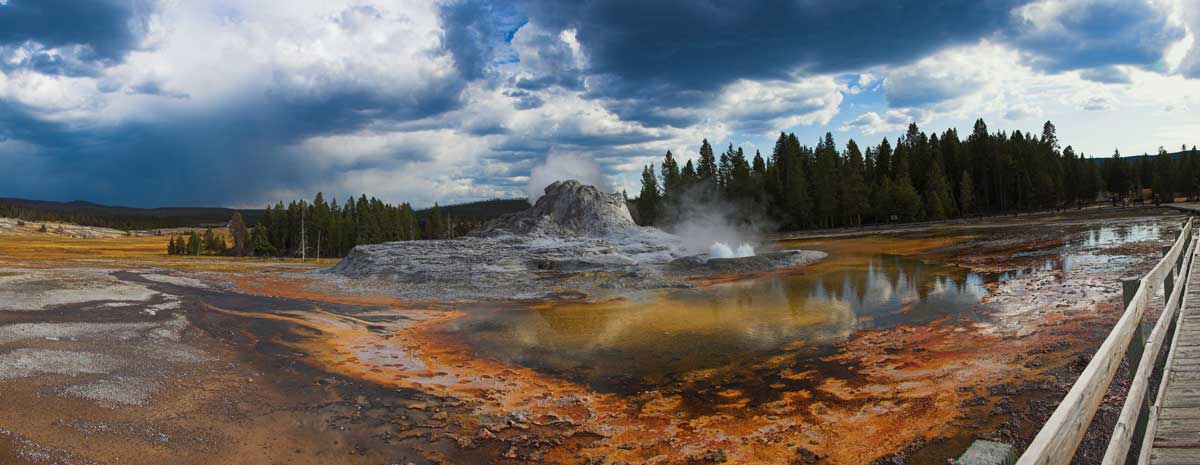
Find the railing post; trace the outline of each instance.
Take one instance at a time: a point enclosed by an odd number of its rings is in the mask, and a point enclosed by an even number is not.
[[[1137,370],[1145,348],[1146,342],[1145,334],[1142,323],[1140,318],[1134,328],[1127,350],[1128,375],[1131,380],[1135,378]],[[1151,406],[1150,396],[1144,396],[1138,418],[1133,434],[1134,441],[1139,443],[1145,434]],[[1141,285],[1141,279],[1122,279],[1122,311],[1127,310],[1137,293]]]
[[[1173,291],[1175,271],[1179,264],[1173,262],[1171,267],[1167,272],[1164,278],[1163,288],[1164,292],[1164,304]],[[1162,252],[1164,257],[1170,253],[1171,247],[1167,246],[1162,248]],[[1178,255],[1182,257],[1182,253]]]
[[[1135,372],[1146,342],[1141,319],[1139,319],[1136,325],[1127,350],[1130,377]],[[1122,312],[1128,309],[1141,284],[1141,280],[1136,278],[1132,279],[1122,279]]]

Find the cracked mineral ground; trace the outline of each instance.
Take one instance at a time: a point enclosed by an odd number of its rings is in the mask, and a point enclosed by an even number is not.
[[[1182,218],[1164,210],[1133,209],[1104,213],[1069,213],[909,228],[780,238],[767,247],[825,252],[827,258],[767,269],[670,273],[670,286],[624,285],[646,270],[572,269],[529,277],[544,293],[516,299],[468,288],[471,298],[441,298],[407,290],[412,283],[343,276],[325,271],[337,262],[167,257],[162,237],[49,238],[0,234],[0,464],[467,464],[771,463],[786,464],[946,463],[979,437],[1025,446],[1119,315],[1120,277],[1145,272],[1177,232]],[[1103,441],[1091,435],[1076,460],[1083,464]],[[1119,406],[1102,409],[1097,423],[1110,422]]]

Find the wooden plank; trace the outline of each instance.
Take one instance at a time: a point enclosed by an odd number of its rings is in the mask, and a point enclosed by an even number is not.
[[[1200,436],[1195,432],[1186,432],[1166,438],[1156,438],[1152,446],[1157,449],[1168,448],[1200,448]]]
[[[1200,464],[1200,449],[1190,448],[1157,448],[1151,451],[1150,463],[1156,465],[1195,465]]]
[[[1200,407],[1200,397],[1191,397],[1187,398],[1169,398],[1163,402],[1163,406],[1169,408],[1185,408]]]
[[[1168,392],[1168,398],[1172,395],[1181,396],[1200,396],[1200,386],[1192,384],[1179,384],[1181,385],[1171,386]]]
[[[1200,418],[1173,418],[1171,419],[1161,419],[1159,422],[1160,430],[1167,431],[1181,430],[1196,431],[1200,431]]]
[[[1190,383],[1195,383],[1200,380],[1200,373],[1195,372],[1183,371],[1170,370],[1169,372],[1172,380],[1176,380],[1181,382]]]
[[[1164,408],[1159,410],[1159,414],[1160,420],[1183,419],[1200,418],[1200,408],[1177,408],[1173,409],[1169,408]]]

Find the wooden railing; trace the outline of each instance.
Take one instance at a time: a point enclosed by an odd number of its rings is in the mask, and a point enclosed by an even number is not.
[[[1072,387],[1017,462],[1018,465],[1065,465],[1070,463],[1106,393],[1123,356],[1128,356],[1131,370],[1135,370],[1126,400],[1102,463],[1108,465],[1123,464],[1133,441],[1143,442],[1147,423],[1152,416],[1148,393],[1150,377],[1164,341],[1174,330],[1174,314],[1180,307],[1180,298],[1187,279],[1187,271],[1196,250],[1196,241],[1192,239],[1193,220],[1189,219],[1171,247],[1153,269],[1140,279],[1125,283],[1125,308],[1123,314]],[[1148,339],[1143,335],[1142,322],[1151,298],[1159,288],[1164,289],[1165,305]],[[1148,445],[1143,445],[1141,452],[1147,454]]]

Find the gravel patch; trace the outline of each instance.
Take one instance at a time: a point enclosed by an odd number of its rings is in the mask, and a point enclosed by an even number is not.
[[[97,323],[74,322],[70,323],[23,323],[0,326],[0,344],[30,339],[70,340],[82,337],[97,335],[104,335],[108,338],[125,340],[136,336],[138,332],[161,326],[161,323]]]
[[[122,281],[106,272],[91,270],[71,270],[69,271],[29,271],[14,275],[0,276],[0,310],[21,311],[34,311],[57,305],[101,301],[145,302],[161,294],[141,285]]]
[[[103,354],[79,351],[31,349],[17,349],[0,355],[0,379],[22,378],[40,374],[56,374],[73,376],[83,374],[98,374],[110,372],[118,367],[120,363],[116,358]]]
[[[185,287],[204,289],[211,289],[209,285],[198,279],[188,277],[149,273],[141,275],[145,279],[159,283],[175,285]]]
[[[72,453],[61,449],[40,445],[16,433],[0,428],[0,440],[6,441],[11,445],[11,449],[16,457],[27,462],[35,464],[71,465],[102,465],[97,462],[79,457]]]
[[[148,404],[154,394],[160,390],[160,384],[147,378],[122,376],[116,376],[91,383],[69,386],[62,390],[63,395],[95,401],[102,406],[110,408],[125,406],[143,406]]]

